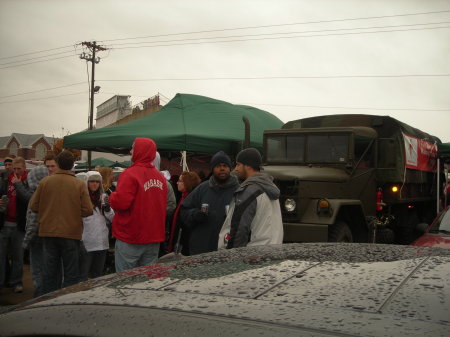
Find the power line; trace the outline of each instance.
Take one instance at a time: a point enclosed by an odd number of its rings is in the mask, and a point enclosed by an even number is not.
[[[253,34],[239,35],[227,36],[205,37],[192,38],[179,40],[168,40],[135,42],[131,42],[115,44],[111,45],[111,47],[117,46],[128,45],[138,45],[158,43],[164,43],[181,42],[190,41],[205,40],[224,39],[235,38],[254,37],[265,36],[284,35],[316,33],[346,31],[352,30],[371,29],[397,28],[402,27],[422,26],[429,25],[448,24],[450,21],[445,21],[441,22],[420,23],[412,24],[395,25],[375,26],[364,27],[346,28],[330,29],[320,30],[313,30],[293,32],[279,32],[275,33]]]
[[[26,65],[38,63],[50,61],[66,58],[75,56],[77,55],[67,55],[69,56],[65,56],[49,59],[43,60],[31,62],[15,65],[6,66],[4,67],[0,67],[0,70],[9,68],[18,67]]]
[[[42,56],[26,59],[21,60],[17,61],[13,61],[4,63],[1,63],[0,66],[16,63],[21,63],[23,62],[36,60],[52,56],[64,54],[71,53],[72,56],[74,52],[72,51],[64,51],[66,52],[62,52],[50,54]]]
[[[262,38],[246,39],[231,40],[215,41],[210,41],[190,42],[186,43],[164,44],[147,46],[138,46],[120,47],[116,48],[109,46],[115,50],[126,49],[148,48],[161,47],[165,47],[187,45],[211,44],[216,43],[222,43],[241,42],[252,41],[269,40],[284,39],[301,38],[316,37],[339,36],[350,35],[373,34],[378,33],[401,32],[423,30],[443,29],[450,28],[450,26],[445,26],[441,27],[430,27],[416,28],[406,29],[384,30],[364,32],[353,32],[341,33],[323,34],[307,35],[293,36],[271,37]]]
[[[449,77],[450,74],[401,74],[397,75],[347,75],[313,76],[273,76],[251,77],[215,77],[193,78],[161,78],[139,79],[99,79],[96,81],[111,82],[140,82],[163,81],[197,81],[220,80],[263,80],[286,79],[330,79],[353,78],[398,78],[421,77]]]
[[[103,42],[117,41],[150,38],[182,35],[195,34],[217,32],[251,29],[270,28],[274,27],[289,26],[297,25],[314,24],[323,23],[340,22],[361,20],[376,19],[390,18],[397,17],[402,17],[433,14],[446,13],[450,12],[450,10],[445,10],[443,11],[437,11],[414,13],[396,14],[392,15],[378,16],[367,17],[349,18],[341,19],[323,20],[291,23],[277,24],[257,26],[251,26],[220,29],[197,31],[186,32],[165,34],[145,36],[140,37],[122,38],[117,39],[103,40]]]
[[[56,87],[48,88],[32,91],[20,93],[9,95],[4,96],[0,96],[0,99],[23,95],[34,93],[35,93],[52,90],[68,87],[84,84],[84,82],[79,82],[77,83],[69,84]]]
[[[60,47],[50,49],[26,53],[12,56],[5,57],[1,57],[0,60],[14,58],[24,56],[41,53],[62,49],[68,48],[71,47],[76,47],[76,45],[70,45],[66,46]]]
[[[0,102],[0,104],[5,104],[18,103],[34,101],[50,99],[76,95],[85,94],[86,94],[86,91],[82,91],[84,92],[80,92],[68,94],[63,95],[51,96],[46,96],[48,97],[30,99],[14,101],[2,102]]]
[[[126,38],[103,40],[104,42],[117,41],[162,37],[195,34],[230,31],[250,29],[254,29],[278,27],[300,25],[313,24],[326,23],[339,22],[363,20],[378,19],[401,17],[415,16],[448,13],[450,10],[444,10],[442,11],[436,11],[412,13],[397,14],[380,16],[350,18],[326,20],[308,21],[304,22],[288,23],[275,24],[269,25],[253,26],[239,27],[220,29],[174,33],[154,35]],[[4,57],[0,57],[0,60],[15,58],[57,50],[69,48],[75,48],[82,43],[78,43],[76,44],[36,51]],[[43,56],[44,57],[55,55],[54,54]],[[23,60],[16,62],[22,62]]]
[[[361,110],[389,111],[420,111],[441,112],[445,112],[450,111],[450,109],[437,109],[415,108],[385,108],[363,107],[359,107],[337,106],[325,106],[303,105],[292,105],[280,104],[258,103],[240,103],[243,105],[251,105],[253,106],[258,105],[275,106],[284,107],[307,108],[333,109]]]

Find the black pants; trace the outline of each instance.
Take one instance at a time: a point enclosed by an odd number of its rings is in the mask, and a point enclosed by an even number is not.
[[[94,278],[102,276],[105,265],[108,250],[102,250],[98,251],[85,252],[81,256],[81,280],[83,281],[88,279],[88,277]]]

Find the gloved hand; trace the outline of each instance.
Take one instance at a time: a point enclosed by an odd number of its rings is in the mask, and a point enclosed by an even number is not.
[[[102,207],[104,212],[110,212],[111,210],[110,204],[109,203],[109,199],[108,195],[106,195],[103,200]]]
[[[208,219],[208,215],[207,213],[200,210],[196,210],[196,211],[193,215],[193,219],[195,223],[203,223],[207,221]]]

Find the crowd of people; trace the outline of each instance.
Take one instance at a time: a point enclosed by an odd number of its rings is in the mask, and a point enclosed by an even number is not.
[[[58,156],[48,155],[44,160],[44,165],[38,166],[27,173],[25,161],[22,157],[4,159],[5,170],[0,176],[0,288],[11,287],[15,293],[23,292],[22,284],[24,252],[28,250],[35,297],[85,280],[103,275],[108,268],[111,250],[115,272],[120,272],[133,268],[156,263],[159,257],[168,254],[194,255],[213,251],[255,245],[280,244],[284,238],[280,207],[278,200],[280,192],[269,175],[261,172],[262,159],[258,150],[251,148],[241,151],[236,158],[236,165],[232,164],[230,157],[222,151],[217,152],[210,161],[211,176],[202,180],[198,173],[187,171],[181,172],[174,187],[167,171],[160,171],[160,158],[155,142],[148,138],[136,138],[131,149],[132,165],[121,173],[117,185],[112,184],[112,169],[103,167],[87,172],[81,180],[72,172],[75,158],[70,151],[64,150]]]

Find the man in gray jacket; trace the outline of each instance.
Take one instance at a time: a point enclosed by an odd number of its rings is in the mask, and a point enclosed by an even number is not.
[[[235,192],[226,218],[219,235],[218,248],[233,248],[256,245],[281,244],[283,240],[283,226],[279,201],[279,196],[280,192],[273,182],[273,178],[267,174],[259,172],[262,161],[261,155],[258,150],[253,148],[247,148],[239,153],[236,158],[236,164],[235,171],[240,180],[245,180]]]

